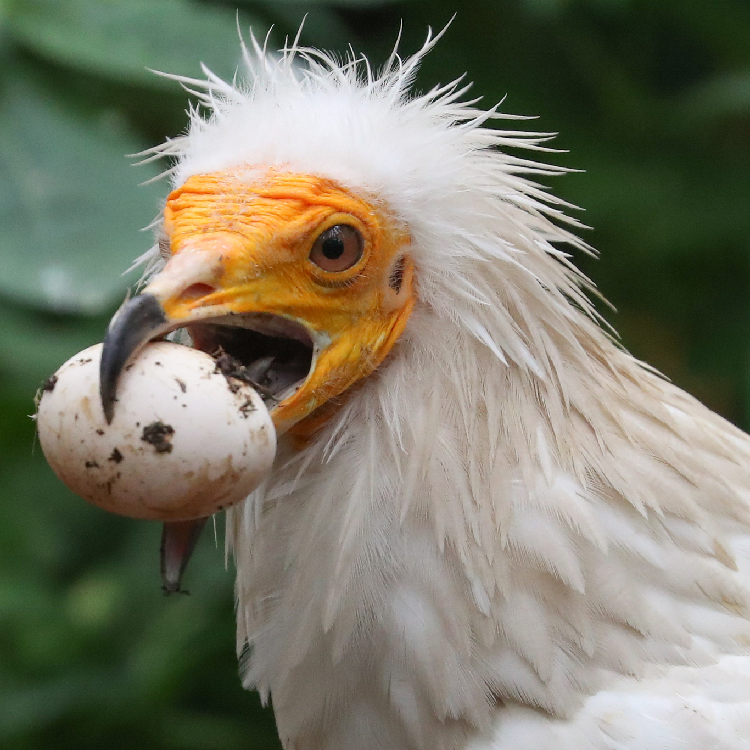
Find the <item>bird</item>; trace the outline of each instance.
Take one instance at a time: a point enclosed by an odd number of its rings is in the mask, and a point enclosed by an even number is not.
[[[105,412],[114,410],[117,379],[129,357],[148,341],[178,330],[194,348],[223,352],[247,370],[266,396],[280,443],[274,467],[251,496],[226,512],[228,548],[236,563],[237,646],[243,682],[273,704],[281,744],[288,750],[735,750],[750,747],[750,438],[623,349],[594,306],[595,286],[573,263],[574,252],[591,253],[568,206],[537,181],[567,171],[538,161],[551,135],[528,131],[499,106],[482,109],[462,77],[419,93],[414,77],[444,31],[430,34],[416,54],[401,56],[398,43],[381,69],[353,51],[343,57],[300,45],[299,36],[276,51],[254,37],[242,42],[242,73],[226,82],[204,67],[204,78],[173,77],[195,96],[186,133],[148,151],[145,159],[169,159],[170,192],[156,226],[157,242],[145,256],[145,285],[115,316],[104,343],[101,394]],[[204,519],[165,525],[166,574],[174,590]]]

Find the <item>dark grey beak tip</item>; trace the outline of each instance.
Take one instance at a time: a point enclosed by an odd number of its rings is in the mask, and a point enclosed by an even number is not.
[[[104,339],[100,367],[100,398],[105,418],[108,424],[112,421],[119,377],[128,360],[147,342],[168,328],[168,321],[160,303],[153,295],[148,293],[134,297],[123,304],[112,319]]]

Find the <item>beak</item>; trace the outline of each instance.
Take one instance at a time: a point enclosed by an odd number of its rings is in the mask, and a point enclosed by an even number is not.
[[[117,385],[120,375],[128,360],[154,338],[168,331],[170,326],[166,315],[160,303],[154,295],[145,293],[125,302],[111,320],[104,339],[100,367],[100,397],[107,424],[111,423],[114,413]]]
[[[188,246],[171,258],[162,271],[153,278],[141,294],[126,301],[114,315],[104,338],[101,358],[99,392],[104,415],[108,424],[113,420],[117,406],[118,382],[128,363],[150,342],[178,328],[189,327],[194,344],[206,351],[211,351],[242,331],[251,336],[263,336],[241,326],[238,322],[242,317],[230,301],[223,298],[213,302],[221,293],[223,272],[232,248],[230,240],[210,238],[208,242],[203,234],[194,248]],[[161,552],[161,574],[164,593],[168,594],[181,591],[181,580],[207,518],[186,521],[168,522],[163,525]],[[290,370],[290,378],[306,377],[309,367],[308,358],[296,369]],[[295,364],[295,344],[306,352],[313,350],[294,341],[286,340],[286,352],[292,352],[290,363]],[[217,327],[226,338],[210,338],[217,322],[226,322],[229,316],[235,325]],[[292,324],[283,325],[276,319],[273,334],[280,325],[286,332]],[[253,377],[258,368],[246,367],[248,375]],[[272,358],[260,356],[259,363]]]
[[[189,521],[166,522],[163,526],[160,551],[161,563],[162,590],[166,596],[176,593],[190,593],[186,590],[181,588],[182,577],[205,524],[208,519],[203,518]]]
[[[118,380],[128,360],[142,349],[148,342],[170,330],[171,326],[161,304],[153,294],[145,293],[126,301],[111,320],[104,339],[100,367],[100,398],[107,423],[111,423],[114,413]],[[165,595],[176,593],[187,593],[181,586],[182,577],[206,522],[207,517],[194,520],[164,523],[160,550],[162,586]]]

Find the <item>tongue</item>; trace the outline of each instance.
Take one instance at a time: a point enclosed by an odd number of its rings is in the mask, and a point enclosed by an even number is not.
[[[162,588],[166,595],[189,592],[181,588],[181,580],[207,518],[201,518],[195,520],[171,522],[164,522],[161,541],[161,566]]]

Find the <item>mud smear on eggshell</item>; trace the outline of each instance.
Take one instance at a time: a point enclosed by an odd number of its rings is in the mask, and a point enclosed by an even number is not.
[[[156,453],[162,454],[171,452],[173,448],[171,441],[175,431],[173,427],[160,421],[157,421],[145,426],[140,439],[150,444],[154,447]]]

